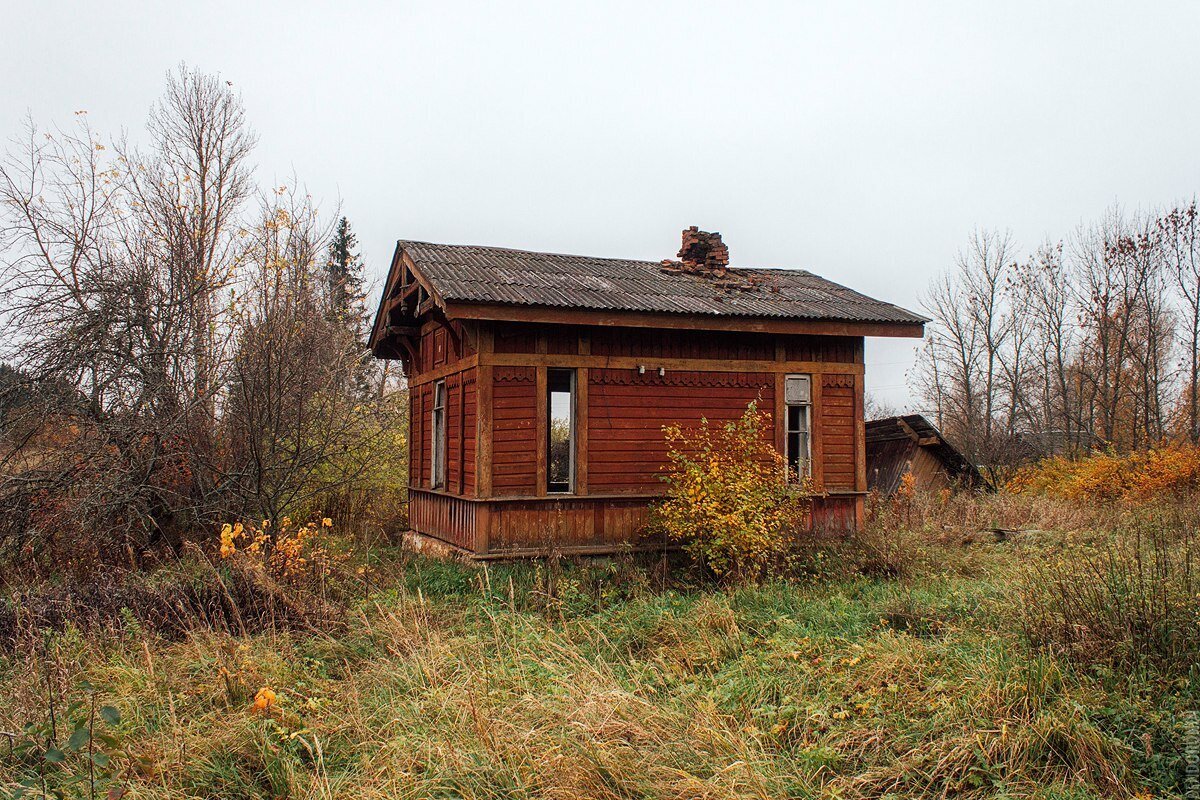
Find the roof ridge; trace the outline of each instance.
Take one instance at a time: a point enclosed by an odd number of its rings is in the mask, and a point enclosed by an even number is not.
[[[594,256],[575,253],[566,253],[489,245],[440,243],[417,240],[401,240],[396,241],[398,245],[419,245],[429,247],[494,251],[537,256],[547,256],[594,261],[604,261],[630,264],[661,265],[663,260],[656,260],[607,256]],[[770,272],[799,273],[820,279],[831,283],[835,282],[801,267],[771,267],[736,265],[728,265],[728,270]]]

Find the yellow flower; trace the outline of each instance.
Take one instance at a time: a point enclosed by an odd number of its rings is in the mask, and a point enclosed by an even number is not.
[[[326,517],[322,519],[322,527],[326,528],[330,528],[333,526],[333,522],[331,518]]]

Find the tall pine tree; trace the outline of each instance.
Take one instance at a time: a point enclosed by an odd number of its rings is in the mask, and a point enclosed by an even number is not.
[[[367,325],[366,294],[364,287],[364,265],[357,250],[357,239],[346,217],[342,217],[337,224],[328,252],[327,273],[331,312],[343,320],[351,329],[357,342],[364,342]]]

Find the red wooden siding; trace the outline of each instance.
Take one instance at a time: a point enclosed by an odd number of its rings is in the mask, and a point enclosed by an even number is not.
[[[632,336],[627,331],[611,328],[595,328],[591,334],[591,351],[593,355],[656,358],[732,359],[737,360],[771,360],[775,358],[775,338],[765,334],[741,333],[726,333],[719,336],[707,335],[701,332],[680,330],[655,330],[652,335]]]
[[[814,500],[811,515],[813,531],[842,533],[856,529],[856,507],[859,497],[824,497]]]
[[[765,334],[724,332],[717,336],[707,332],[684,330],[655,330],[651,332],[632,332],[628,329],[603,327],[543,326],[514,323],[496,327],[493,342],[494,352],[505,354],[534,354],[539,352],[574,355],[579,353],[579,337],[589,340],[590,355],[658,359],[748,360],[768,361],[776,359],[776,342],[782,342],[787,360],[838,363],[863,363],[861,339],[853,337],[791,335],[779,336]]]
[[[783,337],[785,352],[787,360],[835,363],[863,363],[862,339],[857,337],[799,336]]]
[[[415,388],[410,391],[409,401],[410,405],[409,414],[409,422],[410,428],[408,462],[408,479],[410,486],[420,485],[421,463],[423,452],[421,441],[421,435],[423,419],[421,412],[421,392],[419,388]]]
[[[492,478],[493,490],[496,495],[533,495],[536,490],[537,453],[535,413],[537,406],[535,372],[534,367],[496,367],[493,373],[493,403]]]
[[[494,333],[493,348],[495,353],[510,354],[524,353],[529,354],[541,352],[564,355],[577,355],[579,351],[578,345],[580,330],[574,326],[557,326],[551,327],[525,323],[510,323],[496,328]]]
[[[559,547],[576,552],[597,552],[626,542],[638,545],[652,496],[663,492],[662,469],[668,464],[664,426],[695,427],[703,417],[715,425],[739,417],[754,400],[770,421],[779,400],[775,394],[785,372],[810,372],[819,390],[814,392],[814,470],[828,496],[814,503],[813,528],[837,531],[853,529],[861,514],[861,498],[851,493],[857,489],[861,377],[862,350],[861,339],[835,336],[770,336],[758,334],[519,324],[468,327],[462,339],[436,322],[424,324],[416,358],[426,366],[413,376],[422,384],[411,386],[410,519],[414,528],[481,555],[534,552]],[[579,418],[581,495],[540,497],[539,440],[539,370],[571,365],[587,376]],[[437,380],[446,380],[446,485],[431,492],[433,398]],[[481,398],[492,397],[485,442],[476,441]],[[490,456],[491,489],[485,498],[479,493],[480,455]],[[480,374],[490,375],[488,387],[477,384]],[[771,429],[763,433],[773,443],[779,433]],[[644,373],[628,366],[645,363]],[[478,353],[467,342],[481,342]]]
[[[520,500],[494,504],[488,519],[488,540],[490,553],[502,553],[506,551],[538,550],[551,553],[555,548],[580,548],[612,546],[628,543],[635,545],[646,543],[641,536],[649,515],[649,506],[642,500],[625,499],[600,501],[583,498],[563,498],[552,501]]]
[[[713,423],[741,417],[749,403],[758,400],[760,408],[769,415],[774,406],[774,376],[767,373],[729,373],[669,371],[663,378],[654,373],[638,374],[636,370],[597,369],[589,371],[588,412],[589,491],[593,493],[612,492],[656,492],[662,489],[661,474],[667,460],[667,446],[663,432],[665,425],[697,426],[703,416]]]
[[[855,396],[854,375],[823,375],[822,379],[821,404],[818,410],[821,428],[824,490],[855,490]]]
[[[429,534],[467,550],[474,551],[476,547],[476,504],[469,500],[426,490],[415,490],[410,493],[409,514],[410,525],[416,530]]]
[[[459,494],[473,494],[475,490],[476,462],[475,455],[477,400],[476,369],[472,368],[459,373],[452,373],[445,378],[446,389],[446,485],[441,490]],[[411,442],[409,456],[410,485],[430,488],[432,481],[432,411],[436,380],[411,388],[410,403]]]

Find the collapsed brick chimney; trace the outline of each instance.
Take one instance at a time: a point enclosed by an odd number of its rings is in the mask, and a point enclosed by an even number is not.
[[[681,262],[681,271],[719,278],[725,277],[729,263],[729,248],[722,242],[720,233],[700,231],[697,226],[692,226],[682,232],[682,246],[677,255]]]

